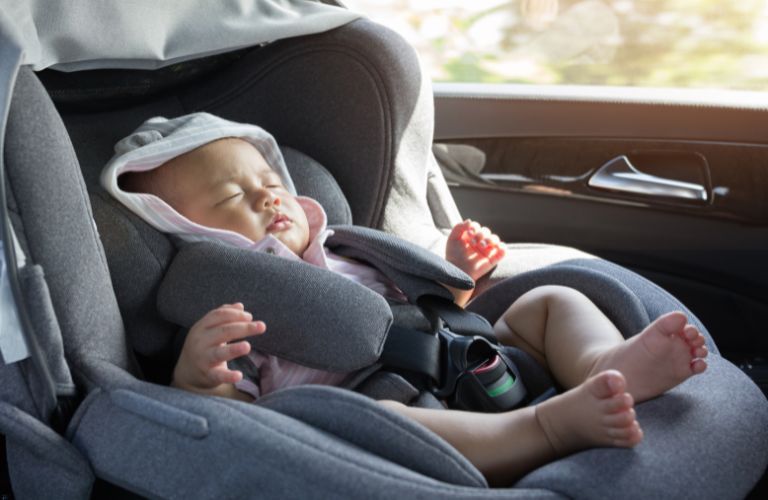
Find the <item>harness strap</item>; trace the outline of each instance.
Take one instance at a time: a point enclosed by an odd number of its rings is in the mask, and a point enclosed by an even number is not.
[[[415,303],[420,297],[434,295],[452,299],[452,295],[443,285],[468,290],[475,286],[471,278],[459,269],[433,253],[412,243],[377,230],[356,226],[329,226],[335,233],[325,242],[328,248],[339,255],[369,263],[397,285],[411,303]]]
[[[452,301],[436,296],[422,296],[417,303],[420,308],[427,314],[432,316],[428,318],[432,324],[432,327],[435,331],[441,327],[440,320],[445,323],[452,332],[463,335],[472,336],[480,336],[495,343],[496,339],[491,325],[486,319],[478,314],[465,310]]]
[[[424,331],[417,330],[399,325],[392,325],[388,333],[380,360],[384,365],[399,369],[426,375],[431,379],[433,385],[440,383],[442,370],[441,349],[441,343],[439,337]]]

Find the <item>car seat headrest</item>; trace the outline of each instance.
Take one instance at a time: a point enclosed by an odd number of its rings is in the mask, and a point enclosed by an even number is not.
[[[326,213],[329,225],[349,224],[353,222],[351,209],[341,189],[329,171],[319,163],[308,156],[294,149],[286,147],[280,147],[297,191],[301,195],[313,198],[321,204]]]

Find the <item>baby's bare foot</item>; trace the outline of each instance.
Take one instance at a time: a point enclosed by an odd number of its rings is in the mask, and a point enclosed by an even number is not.
[[[562,456],[584,449],[594,447],[633,447],[641,441],[643,436],[635,414],[633,398],[626,390],[626,381],[623,375],[615,370],[607,370],[591,377],[580,385],[564,393],[547,400],[536,406],[536,418],[557,455]]]
[[[704,336],[692,325],[686,324],[687,319],[683,312],[672,312],[659,317],[641,332],[623,343],[599,355],[598,359],[590,373],[598,373],[607,369],[618,369],[626,378],[628,391],[636,402],[641,402],[658,396],[681,383],[691,376],[703,372],[707,365],[704,359],[707,355]]]

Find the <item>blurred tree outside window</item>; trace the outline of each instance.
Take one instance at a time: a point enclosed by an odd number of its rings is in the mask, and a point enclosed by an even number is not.
[[[716,0],[342,0],[345,5],[398,32],[415,47],[433,80],[437,82],[466,82],[590,85],[758,90],[768,90],[768,0],[743,0],[730,2]]]

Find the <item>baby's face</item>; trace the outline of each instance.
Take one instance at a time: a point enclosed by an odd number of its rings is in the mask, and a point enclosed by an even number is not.
[[[171,194],[164,200],[180,213],[192,221],[205,226],[233,231],[257,242],[270,233],[300,257],[309,245],[309,225],[304,211],[296,199],[283,185],[280,176],[273,171],[256,148],[245,140],[230,138],[212,142],[174,159],[161,166],[159,180],[163,186],[162,191]]]

